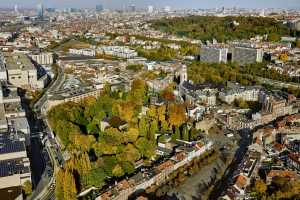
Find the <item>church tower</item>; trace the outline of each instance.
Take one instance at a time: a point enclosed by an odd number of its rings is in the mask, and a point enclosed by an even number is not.
[[[181,85],[186,81],[188,81],[187,68],[187,66],[185,65],[183,65],[181,70],[180,71],[180,85]]]

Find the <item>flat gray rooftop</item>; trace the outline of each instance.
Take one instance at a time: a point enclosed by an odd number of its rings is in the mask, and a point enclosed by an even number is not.
[[[6,64],[7,70],[35,70],[35,67],[31,61],[25,54],[19,53],[13,53],[11,54],[9,53],[4,55],[5,57]]]

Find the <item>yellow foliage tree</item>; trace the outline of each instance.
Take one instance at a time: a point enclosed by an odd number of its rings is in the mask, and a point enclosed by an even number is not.
[[[287,53],[284,53],[279,55],[279,59],[282,61],[288,61],[289,58]]]

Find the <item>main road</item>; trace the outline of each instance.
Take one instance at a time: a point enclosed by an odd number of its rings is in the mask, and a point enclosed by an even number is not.
[[[63,68],[60,66],[58,66],[57,74],[55,79],[51,83],[45,90],[43,94],[40,98],[34,105],[33,107],[36,112],[34,118],[33,122],[33,126],[36,130],[34,131],[39,134],[33,135],[32,140],[34,139],[38,140],[40,135],[43,137],[44,145],[46,146],[45,151],[49,159],[48,163],[52,163],[46,166],[44,171],[30,198],[32,200],[51,200],[55,199],[54,191],[55,189],[55,174],[59,166],[63,164],[63,156],[58,144],[51,131],[44,113],[43,109],[47,101],[48,94],[57,90],[61,87],[65,80],[65,76]],[[34,169],[38,167],[33,167]]]
[[[277,88],[289,88],[291,87],[300,89],[300,85],[299,83],[289,82],[284,82],[276,80],[265,78],[257,76],[254,77],[258,79],[257,80],[264,84],[272,85],[273,86]],[[254,76],[250,75],[248,76],[252,77]]]

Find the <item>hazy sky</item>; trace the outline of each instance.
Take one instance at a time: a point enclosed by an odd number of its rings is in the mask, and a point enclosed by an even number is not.
[[[46,7],[65,8],[65,7],[88,8],[95,7],[96,4],[103,4],[107,8],[121,8],[127,5],[134,4],[138,7],[145,7],[149,5],[153,5],[157,7],[160,7],[168,5],[174,8],[204,8],[227,7],[231,7],[256,8],[300,8],[300,0],[0,0],[0,7],[12,7],[16,4],[20,7],[35,7],[39,3],[43,2]]]

